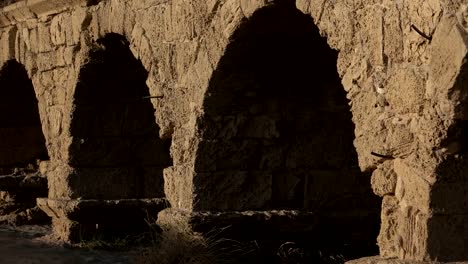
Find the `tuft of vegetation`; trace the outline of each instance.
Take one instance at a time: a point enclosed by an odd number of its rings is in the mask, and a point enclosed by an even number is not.
[[[251,263],[288,264],[343,264],[347,259],[341,254],[335,250],[320,249],[316,244],[308,244],[292,242],[264,241],[239,241],[223,238],[223,231],[228,228],[213,230],[207,234],[203,235],[192,231],[188,228],[177,226],[167,226],[162,228],[162,232],[158,234],[153,241],[152,245],[144,249],[135,260],[135,264],[247,264]]]
[[[154,242],[152,246],[147,248],[140,254],[136,260],[136,264],[224,264],[245,263],[244,260],[254,255],[257,251],[257,247],[255,243],[251,242],[241,242],[234,240],[221,237],[224,229],[213,230],[204,236],[200,234],[179,226],[167,226],[162,228],[162,231]]]

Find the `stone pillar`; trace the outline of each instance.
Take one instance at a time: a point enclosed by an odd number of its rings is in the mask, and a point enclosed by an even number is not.
[[[468,198],[466,147],[467,87],[465,79],[467,78],[466,61],[468,53],[467,31],[456,16],[446,15],[441,20],[433,36],[431,47],[429,69],[429,79],[426,86],[427,102],[424,106],[422,116],[411,124],[417,134],[418,144],[414,152],[406,157],[383,162],[373,173],[372,182],[375,194],[383,197],[381,220],[382,224],[378,241],[382,258],[397,258],[403,261],[468,261],[468,230],[467,226]],[[373,263],[371,259],[367,259],[350,263]]]

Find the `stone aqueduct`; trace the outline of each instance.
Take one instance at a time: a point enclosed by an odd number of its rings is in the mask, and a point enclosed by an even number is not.
[[[48,177],[49,195],[38,200],[38,205],[52,217],[55,234],[61,238],[75,240],[81,230],[97,228],[124,231],[140,225],[148,212],[159,213],[159,223],[180,222],[201,230],[211,223],[235,223],[274,222],[312,226],[318,214],[337,225],[327,231],[330,236],[378,235],[368,228],[380,217],[380,233],[377,238],[381,257],[411,260],[468,260],[468,172],[466,135],[467,101],[468,6],[464,1],[424,0],[283,1],[253,0],[25,0],[4,7],[0,12],[0,124],[1,141],[0,163],[3,167],[20,166],[39,160],[39,171]],[[371,191],[384,198],[381,203]]]

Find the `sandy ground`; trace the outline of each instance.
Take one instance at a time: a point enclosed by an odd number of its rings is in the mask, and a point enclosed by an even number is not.
[[[130,263],[131,255],[128,253],[120,253],[96,251],[79,249],[71,249],[59,244],[54,243],[45,237],[51,230],[45,227],[32,226],[19,228],[0,227],[0,264],[96,264],[100,263],[107,264],[125,264]]]

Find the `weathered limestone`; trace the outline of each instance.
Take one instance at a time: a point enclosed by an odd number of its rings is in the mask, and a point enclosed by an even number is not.
[[[354,143],[358,152],[361,169],[374,168],[372,183],[374,192],[383,197],[381,231],[378,239],[381,255],[386,258],[397,258],[412,261],[454,261],[467,259],[466,243],[468,236],[464,224],[466,205],[466,177],[459,174],[463,167],[462,126],[464,102],[463,89],[460,81],[464,78],[464,62],[466,54],[465,4],[461,1],[360,1],[334,3],[302,0],[297,2],[300,9],[311,14],[316,20],[321,32],[327,36],[330,44],[340,50],[338,66],[345,87],[352,102],[353,121],[356,125],[356,139]],[[389,160],[372,157],[371,152],[382,154],[394,158]],[[428,39],[416,32],[415,27],[433,39]],[[451,178],[456,178],[453,185],[444,183]]]
[[[466,114],[465,60],[467,53],[467,4],[460,0],[373,1],[314,1],[308,0],[284,1],[251,0],[201,1],[108,0],[104,1],[36,1],[19,2],[0,10],[0,65],[14,59],[25,66],[36,92],[41,123],[50,160],[41,164],[41,170],[48,176],[49,198],[38,203],[54,218],[55,230],[64,239],[74,238],[73,230],[99,225],[114,228],[107,219],[82,217],[88,213],[78,210],[80,202],[98,208],[111,204],[115,214],[128,208],[133,213],[143,203],[157,213],[165,197],[172,208],[160,213],[160,224],[180,219],[197,229],[204,220],[245,223],[252,219],[269,222],[267,215],[281,215],[281,220],[297,213],[311,226],[295,223],[305,229],[313,227],[315,217],[344,214],[335,218],[338,223],[351,222],[365,215],[371,226],[374,201],[368,196],[370,184],[376,195],[383,197],[379,241],[381,257],[406,261],[467,261],[467,183],[464,139]],[[150,101],[140,100],[136,109],[127,101],[149,95],[157,96]],[[119,207],[119,200],[131,201]],[[133,85],[125,83],[127,74]]]

